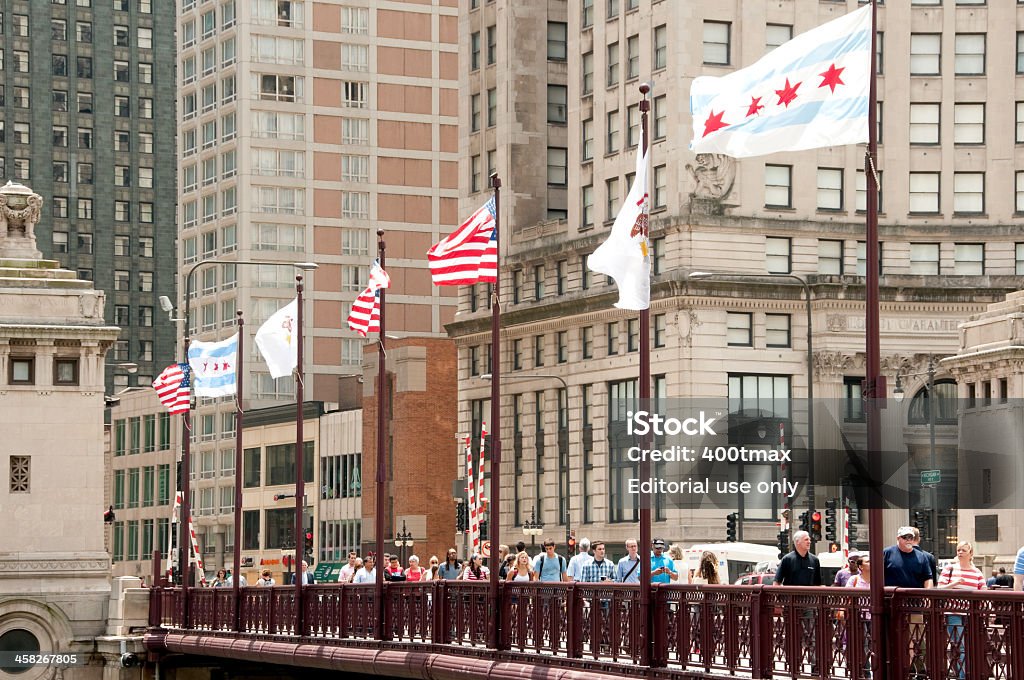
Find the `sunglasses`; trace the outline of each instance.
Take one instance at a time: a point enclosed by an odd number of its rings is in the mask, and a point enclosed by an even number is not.
[[[898,537],[905,540],[911,540],[915,537],[914,536],[913,534],[907,534],[909,535],[904,535]]]

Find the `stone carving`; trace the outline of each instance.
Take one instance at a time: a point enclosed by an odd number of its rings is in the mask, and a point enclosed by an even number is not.
[[[826,319],[826,325],[829,332],[843,332],[847,329],[846,317],[842,315],[828,315]]]
[[[34,228],[40,218],[43,199],[26,186],[10,181],[0,189],[0,257],[23,259],[40,259],[43,255],[36,247]]]
[[[722,154],[698,153],[694,164],[687,164],[686,168],[690,175],[693,185],[690,195],[691,203],[691,211],[722,215],[723,209],[722,201],[731,193],[735,179],[736,170],[735,159]]]
[[[813,355],[815,372],[820,376],[830,376],[841,375],[847,370],[853,367],[855,361],[855,357],[836,351],[817,351]]]
[[[688,347],[692,346],[693,334],[696,328],[702,325],[695,310],[691,309],[678,311],[675,315],[675,326],[679,339],[680,346],[684,347]]]

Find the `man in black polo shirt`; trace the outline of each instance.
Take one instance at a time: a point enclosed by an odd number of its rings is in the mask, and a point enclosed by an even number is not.
[[[810,535],[805,531],[798,531],[793,536],[794,550],[783,557],[775,574],[775,585],[784,586],[822,586],[822,579],[819,561],[815,555],[810,553],[811,541]],[[802,637],[797,664],[791,664],[790,668],[802,668],[805,658],[811,665],[811,674],[817,674],[816,653],[816,639],[815,635],[817,611],[813,608],[806,608],[801,612],[802,630]]]
[[[794,534],[794,550],[782,558],[778,567],[775,577],[775,584],[783,586],[822,586],[822,579],[819,561],[814,554],[810,553],[811,540],[807,531],[799,531]]]

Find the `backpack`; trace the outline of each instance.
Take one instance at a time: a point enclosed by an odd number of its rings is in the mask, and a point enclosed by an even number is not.
[[[537,577],[539,581],[542,578],[544,565],[545,555],[542,554],[540,558],[539,567],[537,571]],[[559,561],[559,579],[561,579],[561,575],[566,569],[565,563],[565,559],[562,555],[558,555]]]

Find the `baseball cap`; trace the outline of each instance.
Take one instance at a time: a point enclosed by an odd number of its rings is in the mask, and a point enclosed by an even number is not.
[[[862,555],[859,551],[853,550],[855,551],[850,551],[848,554],[848,560],[860,559]]]
[[[913,537],[915,534],[913,527],[907,526],[902,526],[897,530],[896,537],[903,537],[908,536]]]
[[[661,538],[654,538],[652,542],[652,546],[655,546],[665,548],[666,544],[665,540]]]

